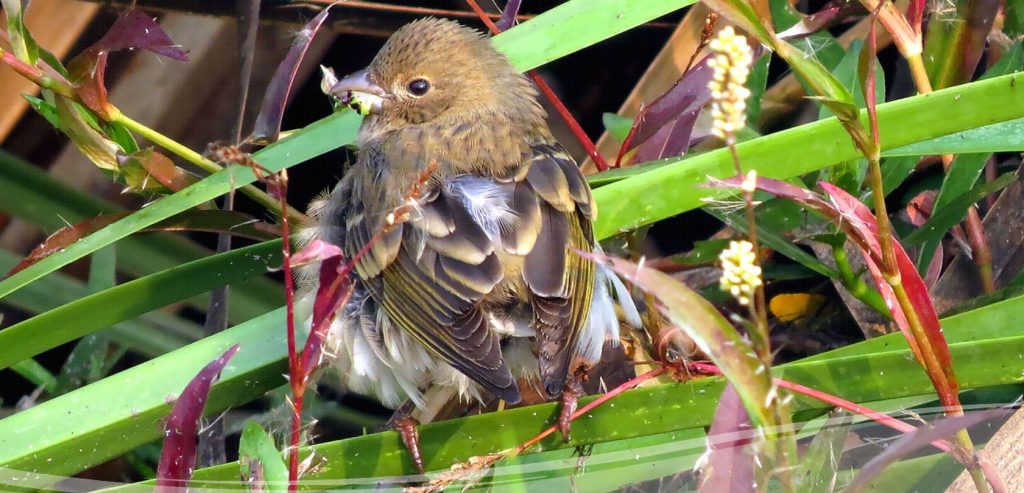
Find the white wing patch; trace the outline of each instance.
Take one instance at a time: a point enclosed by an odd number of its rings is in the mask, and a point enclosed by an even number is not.
[[[481,227],[495,245],[501,245],[500,234],[501,229],[518,217],[509,204],[512,195],[498,183],[490,179],[472,175],[461,175],[451,180],[446,184],[446,188],[449,193],[460,200],[476,223]]]
[[[624,322],[635,328],[642,328],[642,320],[628,289],[614,271],[599,263],[595,271],[594,288],[589,316],[577,346],[577,350],[580,356],[592,362],[600,361],[604,342],[608,341],[618,343],[620,335],[619,315],[615,308],[617,304],[621,309]],[[595,253],[603,253],[599,245],[595,245]]]

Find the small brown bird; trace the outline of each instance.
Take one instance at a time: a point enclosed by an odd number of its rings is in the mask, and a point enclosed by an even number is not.
[[[331,194],[310,209],[319,222],[318,239],[338,245],[350,259],[393,219],[395,209],[409,205],[409,218],[377,239],[358,263],[353,295],[331,329],[328,345],[346,385],[354,391],[376,395],[384,404],[395,408],[405,400],[422,409],[430,407],[424,392],[428,388],[466,399],[481,398],[481,388],[511,404],[521,401],[517,378],[540,383],[549,399],[568,391],[573,403],[579,388],[570,374],[600,359],[604,342],[618,340],[619,322],[616,306],[635,327],[640,319],[625,287],[612,273],[575,253],[597,251],[591,225],[597,210],[587,184],[573,159],[552,137],[534,87],[481,33],[448,20],[424,19],[407,25],[393,34],[368,67],[330,85],[329,93],[366,116],[358,133],[358,157]],[[428,167],[433,169],[421,195],[408,205],[408,195]]]

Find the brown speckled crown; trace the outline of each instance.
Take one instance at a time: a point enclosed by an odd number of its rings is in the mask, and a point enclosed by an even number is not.
[[[538,102],[535,88],[482,33],[450,20],[427,18],[412,22],[396,31],[382,48],[369,67],[371,79],[394,96],[372,130],[377,134],[402,125],[428,123],[453,125],[494,118],[531,132],[538,131],[546,135],[545,112]],[[411,97],[406,90],[408,83],[417,78],[426,78],[433,87],[424,98]]]

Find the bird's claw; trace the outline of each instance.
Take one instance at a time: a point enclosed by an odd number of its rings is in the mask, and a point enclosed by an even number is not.
[[[560,414],[558,424],[564,443],[570,442],[570,435],[572,419],[572,415],[576,412],[578,403],[578,398],[584,394],[581,379],[576,375],[570,375],[562,392],[560,401],[561,405]]]
[[[403,443],[410,455],[417,471],[421,475],[425,473],[422,457],[420,452],[418,431],[419,421],[411,416],[411,409],[406,409],[407,406],[401,406],[385,424],[386,428],[391,429],[399,433]]]

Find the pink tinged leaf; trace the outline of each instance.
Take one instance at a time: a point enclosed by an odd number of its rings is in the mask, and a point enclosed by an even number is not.
[[[795,202],[830,217],[836,214],[831,205],[820,196],[809,190],[783,181],[769,178],[757,177],[756,188],[760,190]],[[734,176],[720,180],[714,180],[708,183],[709,187],[724,188],[739,188],[745,178]]]
[[[127,185],[131,190],[148,191],[162,194],[179,191],[195,181],[182,169],[178,167],[166,156],[149,148],[134,153],[120,160],[121,170]]]
[[[935,200],[937,193],[933,190],[927,190],[917,195],[907,204],[906,211],[911,223],[915,226],[920,227],[931,217],[933,210]]]
[[[985,51],[988,35],[992,30],[996,16],[1000,9],[1001,2],[997,0],[983,0],[979,1],[968,2],[966,17],[967,26],[964,34],[966,38],[961,40],[961,44],[958,48],[962,51],[962,65],[960,66],[958,83],[969,82],[976,69]]]
[[[753,441],[754,433],[752,423],[733,384],[728,384],[722,394],[707,436],[708,447],[705,464],[701,471],[698,493],[717,493],[721,492],[740,493],[756,491],[754,449],[749,446]]]
[[[933,14],[929,22],[924,57],[929,79],[936,90],[968,82],[972,79],[985,50],[989,35],[992,31],[995,19],[1000,12],[1000,7],[1004,2],[997,0],[967,0],[950,4],[949,11],[939,15]],[[991,77],[988,70],[983,78]],[[1018,3],[1012,2],[1006,5]]]
[[[139,10],[132,10],[118,18],[113,25],[103,37],[69,62],[69,70],[79,96],[88,107],[108,119],[113,115],[114,110],[107,98],[107,93],[104,82],[104,72],[108,53],[126,49],[140,49],[180,61],[188,61],[187,53],[172,41],[163,29],[150,16]]]
[[[711,94],[708,85],[714,72],[708,65],[709,57],[706,57],[683,75],[668,91],[642,110],[636,120],[620,151],[620,156],[632,149],[638,149],[631,162],[639,163],[681,154],[689,148],[691,135],[701,109],[710,101]]]
[[[810,191],[778,180],[758,178],[757,183],[758,189],[795,201],[823,215],[841,227],[859,248],[880,293],[915,356],[923,365],[924,357],[895,294],[883,275],[879,266],[883,262],[875,218],[864,204],[844,190],[826,182],[818,183],[831,198],[831,204]],[[924,327],[929,345],[935,352],[950,387],[937,389],[945,401],[957,395],[958,385],[953,373],[949,351],[933,304],[925,284],[912,261],[898,242],[894,242],[897,264],[905,289],[917,316]],[[735,177],[719,182],[725,186],[738,187],[742,179]]]
[[[943,370],[950,388],[936,389],[949,397],[958,395],[958,384],[952,369],[951,359],[947,342],[945,338],[929,292],[914,263],[909,257],[899,242],[895,241],[893,245],[898,268],[905,291],[914,310],[924,329],[929,344]],[[818,183],[830,197],[838,210],[843,212],[843,217],[854,219],[846,223],[852,228],[856,228],[859,236],[867,240],[860,248],[871,250],[871,254],[881,258],[881,248],[878,240],[877,223],[873,215],[864,204],[842,189],[825,182]],[[877,262],[868,262],[880,290],[885,297],[888,286],[878,269]],[[901,329],[919,360],[924,362],[909,327],[901,325]],[[897,323],[906,323],[906,315],[902,313],[892,294],[893,299],[886,298],[894,317],[899,311],[903,317],[896,316]]]
[[[75,84],[75,90],[82,102],[88,107],[108,119],[113,115],[113,109],[108,100],[108,95],[104,79],[108,53],[104,52],[91,53],[87,51],[82,53],[69,62],[69,72]]]
[[[278,138],[284,111],[290,99],[293,85],[298,70],[312,41],[329,14],[330,6],[324,9],[298,32],[287,55],[278,67],[266,91],[260,112],[255,123],[253,132],[250,137],[250,141],[265,143],[275,142]]]
[[[935,441],[949,437],[961,430],[991,420],[1008,416],[1012,411],[1005,409],[988,410],[972,412],[966,415],[942,418],[931,424],[907,433],[892,443],[881,453],[865,465],[851,483],[843,491],[847,493],[855,493],[862,490],[866,486],[887,466],[926,446]]]
[[[156,475],[158,493],[168,493],[187,486],[194,470],[196,454],[196,443],[199,421],[206,403],[211,386],[229,361],[239,349],[237,343],[206,366],[191,380],[175,403],[165,425],[165,438]]]
[[[919,34],[921,33],[924,12],[926,7],[927,0],[911,0],[909,7],[908,5],[907,18],[908,22],[913,29]]]
[[[317,262],[324,261],[333,257],[342,255],[341,249],[337,246],[327,242],[318,239],[311,242],[291,257],[291,265],[295,267]]]
[[[841,22],[849,16],[859,10],[859,4],[849,0],[832,0],[814,14],[805,16],[798,22],[784,31],[777,34],[779,38],[788,40],[797,39],[811,35],[835,25]]]
[[[351,295],[353,285],[349,277],[354,266],[352,262],[342,263],[343,257],[338,256],[322,261],[320,268],[320,285],[314,303],[313,325],[302,354],[303,379],[308,378],[309,374],[320,364],[323,342],[335,318]]]
[[[128,49],[140,49],[147,50],[159,55],[181,61],[188,61],[187,52],[174,42],[154,19],[140,10],[131,10],[119,18],[104,36],[85,51],[110,52]]]
[[[319,276],[319,286],[314,304],[313,317],[313,327],[320,325],[330,314],[330,312],[339,300],[340,294],[337,288],[340,283],[339,277],[345,274],[341,256],[336,256],[321,261]]]
[[[877,114],[877,84],[876,69],[877,38],[875,17],[876,13],[872,13],[866,45],[860,52],[858,63],[858,75],[860,82],[860,87],[868,110],[873,148],[870,152],[877,152],[879,148],[879,137]]]

